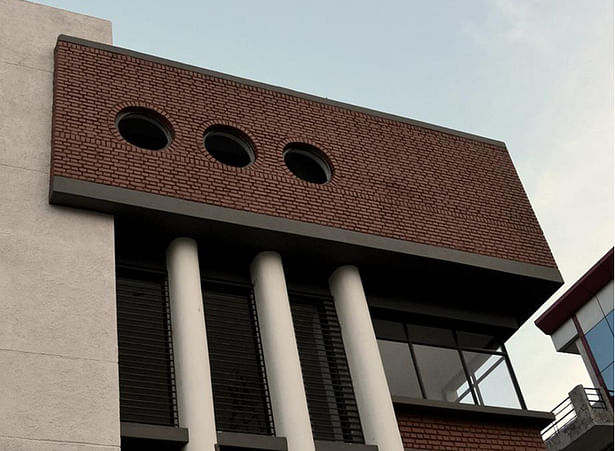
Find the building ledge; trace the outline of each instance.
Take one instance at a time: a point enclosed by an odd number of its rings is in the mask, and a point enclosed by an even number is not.
[[[189,440],[188,429],[179,427],[172,427],[135,423],[121,422],[121,429],[122,449],[146,449],[154,447],[161,450],[180,450]]]
[[[480,406],[455,403],[397,396],[392,397],[393,402],[396,407],[407,407],[416,410],[427,410],[451,414],[456,414],[463,413],[474,416],[481,417],[487,416],[495,419],[512,420],[526,424],[531,424],[541,428],[551,423],[555,418],[552,413],[539,411],[498,407]]]
[[[378,451],[378,447],[375,445],[355,444],[351,443],[337,442],[315,440],[315,447],[316,451]]]
[[[245,433],[217,431],[218,449],[227,447],[236,448],[242,448],[260,450],[287,451],[288,448],[286,438],[263,435]]]

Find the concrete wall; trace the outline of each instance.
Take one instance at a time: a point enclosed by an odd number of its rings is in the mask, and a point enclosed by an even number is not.
[[[0,6],[0,369],[0,450],[56,450],[75,451],[119,449],[119,407],[114,272],[113,217],[48,205],[52,97],[53,51],[58,34],[68,34],[106,43],[111,43],[111,26],[109,22],[19,0],[1,0]]]
[[[576,312],[576,316],[584,333],[587,333],[613,309],[613,281],[608,282],[600,291],[593,296]]]
[[[590,298],[575,314],[584,333],[589,332],[593,327],[613,310],[613,281],[611,280],[597,293]],[[552,340],[557,351],[562,352],[579,353],[578,347],[574,343],[578,337],[577,331],[572,319],[567,319],[551,336]]]

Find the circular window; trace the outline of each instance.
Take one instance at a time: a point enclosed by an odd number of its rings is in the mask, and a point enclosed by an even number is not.
[[[125,111],[119,114],[116,121],[116,127],[123,138],[129,143],[141,148],[151,150],[161,150],[169,146],[172,140],[172,135],[168,123],[161,115],[154,111],[149,109],[135,109],[133,110]]]
[[[204,144],[206,149],[212,157],[224,164],[235,167],[245,167],[251,164],[255,159],[255,154],[245,135],[240,131],[231,127],[217,126],[209,129],[205,134],[204,139]]]
[[[305,144],[290,144],[286,149],[283,155],[285,163],[291,172],[298,177],[308,182],[319,184],[324,184],[330,181],[332,173],[329,165],[324,159],[320,150],[312,146]]]

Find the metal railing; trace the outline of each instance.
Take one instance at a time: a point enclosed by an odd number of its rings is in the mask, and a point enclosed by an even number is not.
[[[555,420],[540,432],[544,441],[545,441],[564,428],[576,419],[577,415],[572,400],[568,397],[551,410],[551,412],[555,416]],[[607,405],[599,388],[584,388],[585,393],[588,400],[590,407],[598,409],[606,409]]]

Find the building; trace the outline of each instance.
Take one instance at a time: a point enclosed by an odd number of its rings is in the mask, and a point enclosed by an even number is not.
[[[550,450],[572,450],[579,449],[600,451],[613,448],[613,344],[614,340],[613,329],[613,247],[577,281],[546,311],[534,322],[545,334],[549,334],[557,351],[576,354],[581,356],[595,388],[587,389],[576,387],[570,394],[569,398],[557,407],[557,421],[547,429],[549,436],[547,442]]]
[[[226,75],[111,46],[111,23],[19,0],[0,2],[0,93],[0,184],[0,251],[0,368],[0,450],[56,450],[170,449],[201,450],[320,450],[545,449],[539,430],[553,419],[552,414],[527,410],[503,343],[563,282],[504,143],[493,140]]]

